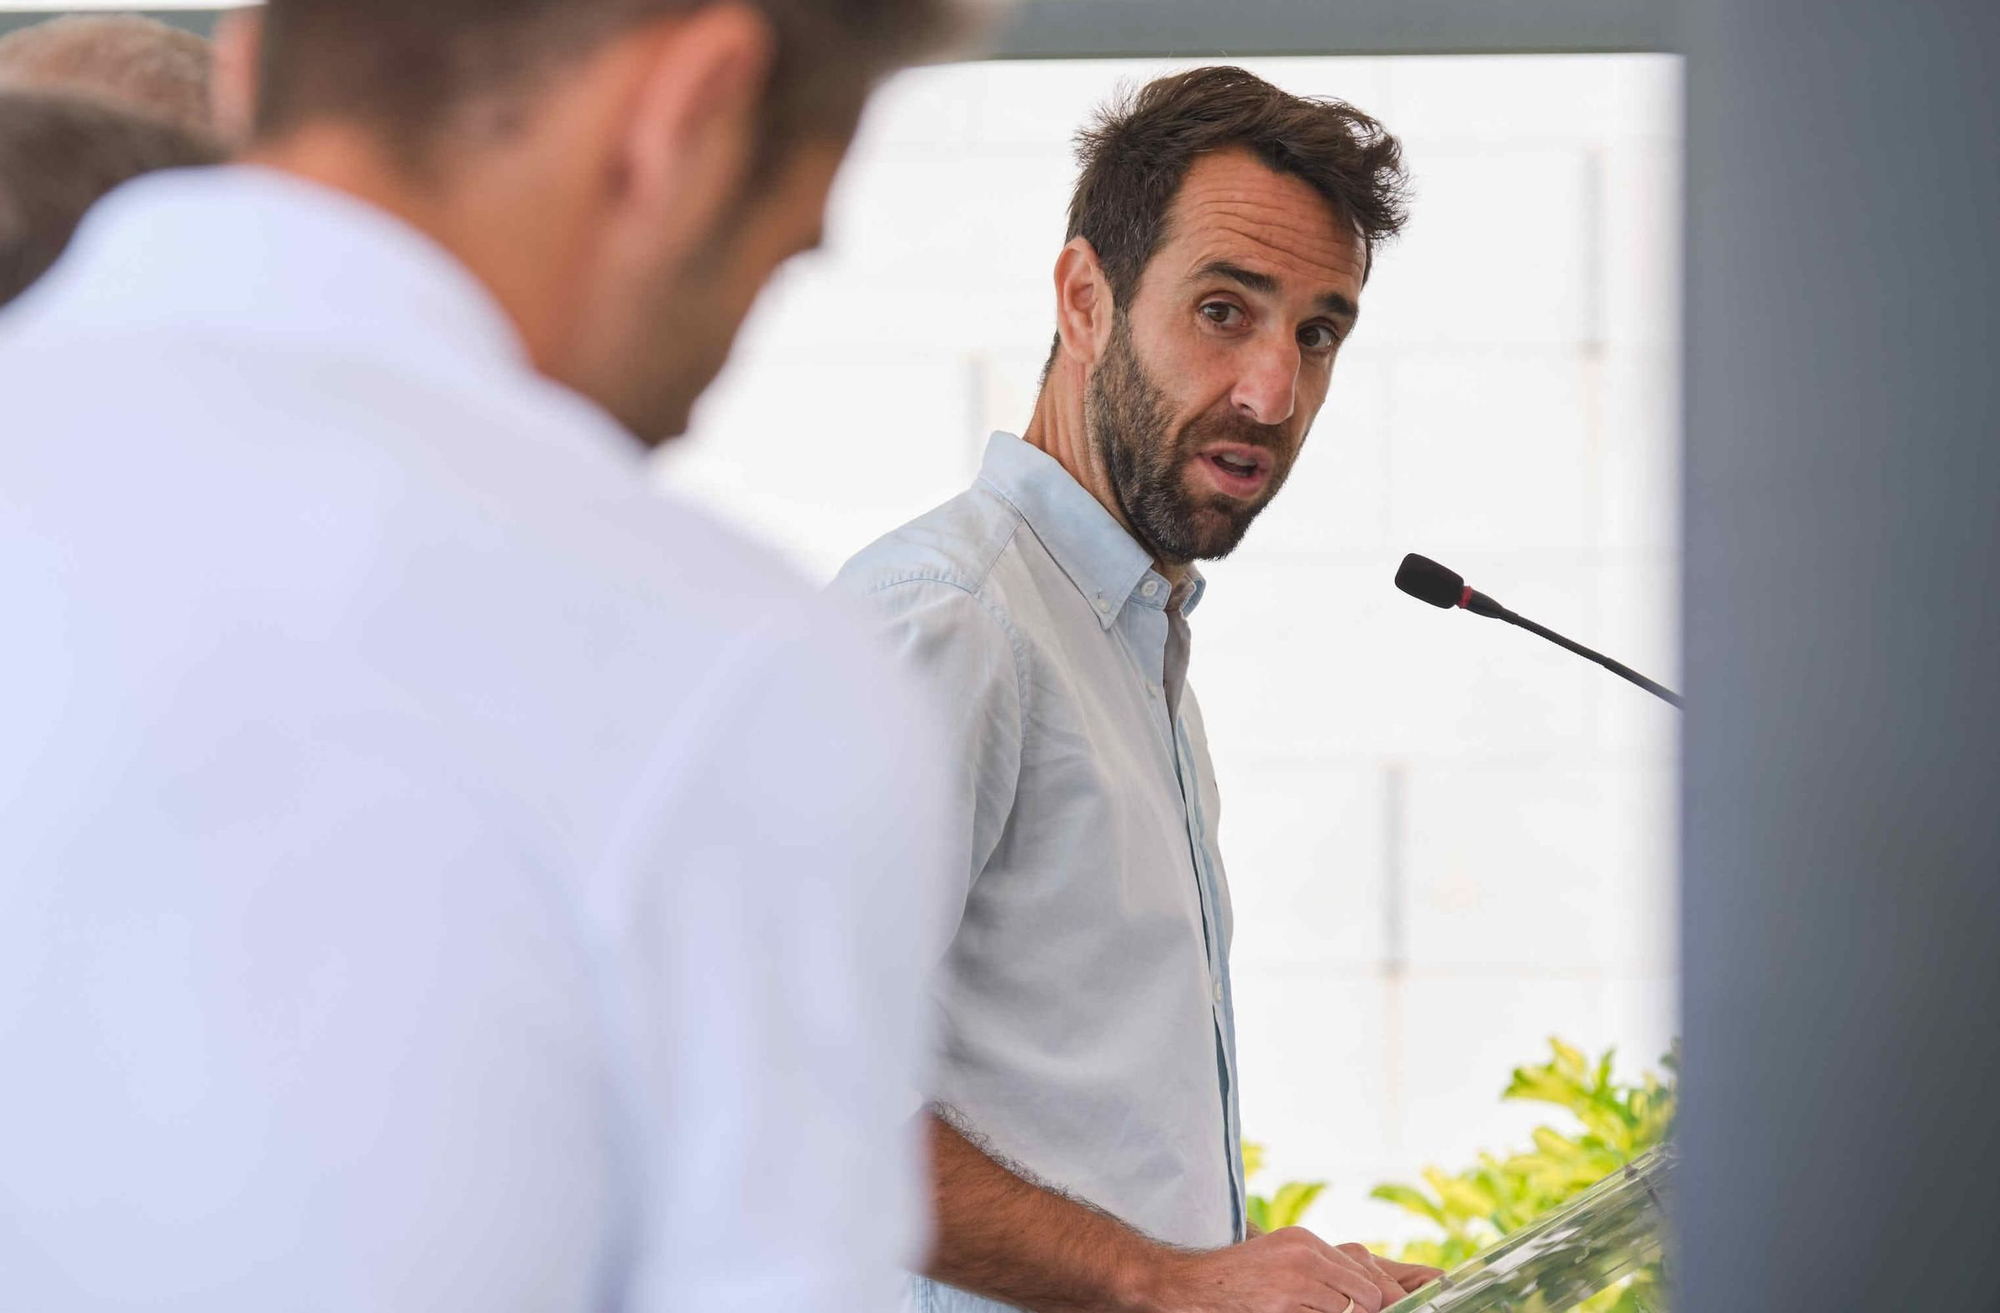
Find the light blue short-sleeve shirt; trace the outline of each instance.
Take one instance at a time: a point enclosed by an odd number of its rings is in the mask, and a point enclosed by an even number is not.
[[[899,653],[928,677],[953,752],[950,887],[930,939],[942,964],[935,985],[944,1039],[931,1097],[957,1111],[997,1154],[1162,1241],[1190,1247],[1217,1247],[1243,1238],[1243,1195],[1229,955],[1232,914],[1217,840],[1218,798],[1199,707],[1170,654],[1175,626],[1200,599],[1199,575],[1174,589],[1127,530],[1050,456],[1009,434],[995,434],[971,489],[873,544],[847,564],[835,586],[869,599]],[[918,1306],[937,1310],[996,1307],[952,1289],[919,1281]]]

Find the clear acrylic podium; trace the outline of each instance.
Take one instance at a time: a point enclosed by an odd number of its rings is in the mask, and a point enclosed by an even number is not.
[[[1667,1228],[1667,1195],[1674,1167],[1673,1147],[1668,1143],[1646,1153],[1546,1217],[1507,1236],[1428,1287],[1391,1306],[1385,1313],[1564,1313],[1631,1274],[1663,1263]],[[1634,1296],[1619,1307],[1662,1310],[1664,1286],[1655,1286],[1646,1300]]]

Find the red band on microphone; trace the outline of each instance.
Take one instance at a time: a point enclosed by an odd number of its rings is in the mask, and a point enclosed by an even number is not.
[[[1468,606],[1475,592],[1468,584],[1464,589],[1461,599],[1457,606],[1463,608]]]

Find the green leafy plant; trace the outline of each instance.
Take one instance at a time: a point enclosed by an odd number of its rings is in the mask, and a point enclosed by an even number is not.
[[[1427,1188],[1397,1183],[1379,1185],[1370,1194],[1433,1223],[1442,1234],[1405,1245],[1396,1257],[1449,1269],[1554,1209],[1671,1136],[1677,1104],[1678,1046],[1661,1060],[1669,1078],[1646,1072],[1636,1084],[1619,1083],[1612,1074],[1613,1052],[1606,1051],[1594,1064],[1575,1048],[1552,1038],[1549,1062],[1516,1068],[1502,1098],[1556,1106],[1571,1114],[1579,1125],[1566,1131],[1544,1125],[1532,1133],[1533,1148],[1505,1155],[1480,1154],[1476,1165],[1452,1175],[1432,1166],[1422,1173]],[[1658,1271],[1647,1268],[1580,1306],[1591,1313],[1639,1313],[1662,1306]]]
[[[1508,1154],[1481,1153],[1476,1164],[1455,1174],[1427,1167],[1422,1184],[1380,1184],[1370,1194],[1432,1223],[1440,1234],[1405,1244],[1395,1258],[1450,1269],[1568,1201],[1594,1183],[1670,1137],[1677,1105],[1678,1046],[1661,1060],[1668,1078],[1648,1072],[1635,1083],[1620,1083],[1614,1076],[1612,1051],[1592,1062],[1575,1047],[1551,1038],[1549,1062],[1516,1068],[1502,1098],[1555,1106],[1570,1114],[1577,1125],[1561,1129],[1544,1125],[1532,1132],[1532,1147]],[[1295,1224],[1326,1185],[1322,1182],[1287,1182],[1269,1196],[1253,1196],[1248,1200],[1250,1221],[1263,1231]],[[1659,1271],[1647,1268],[1579,1306],[1590,1313],[1648,1313],[1664,1306]],[[1263,1168],[1262,1146],[1244,1143],[1246,1177]]]

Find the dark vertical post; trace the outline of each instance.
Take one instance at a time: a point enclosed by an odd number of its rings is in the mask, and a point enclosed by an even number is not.
[[[1684,956],[1685,1058],[1682,1309],[2000,1308],[1992,1262],[2000,1159],[2000,629],[2000,76],[2000,6],[1988,0],[1687,1],[1689,238]]]

